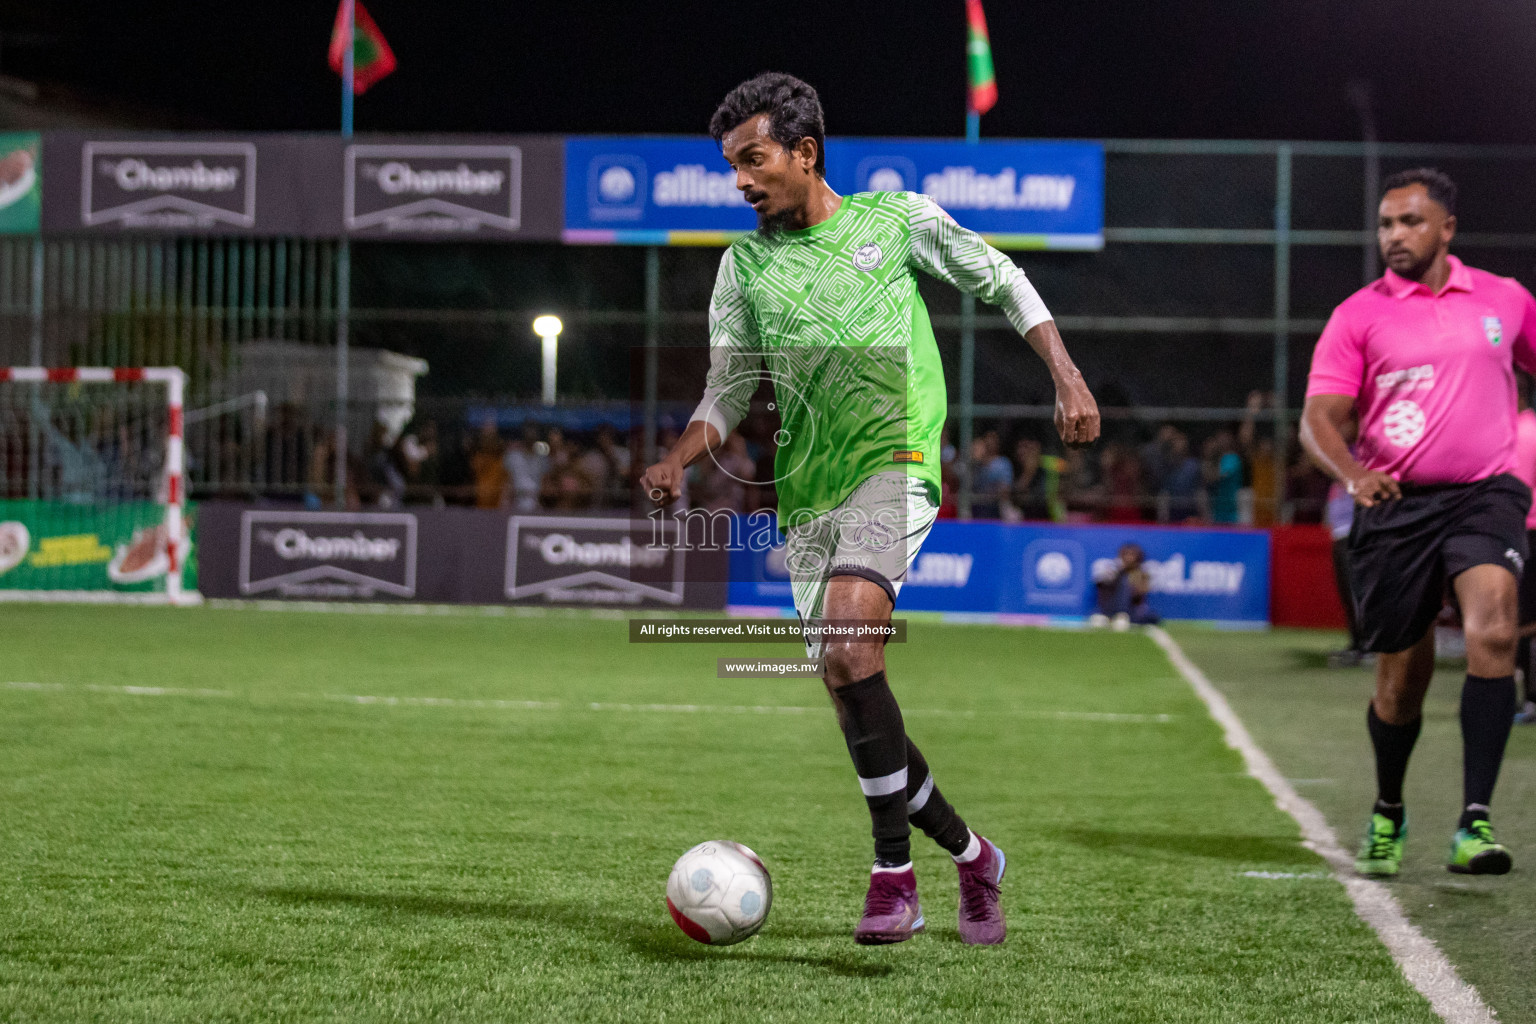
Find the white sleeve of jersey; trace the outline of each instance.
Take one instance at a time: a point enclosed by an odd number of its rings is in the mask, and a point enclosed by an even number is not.
[[[734,250],[728,248],[721,260],[709,308],[708,319],[711,359],[703,398],[690,418],[690,422],[701,420],[714,425],[722,440],[729,435],[746,415],[751,397],[759,386],[761,357],[756,329],[746,297],[742,291],[736,274]]]
[[[1000,307],[1020,334],[1053,318],[1023,271],[1004,254],[990,245],[978,234],[959,225],[929,197],[908,192],[912,265],[930,275],[947,282],[983,301]]]

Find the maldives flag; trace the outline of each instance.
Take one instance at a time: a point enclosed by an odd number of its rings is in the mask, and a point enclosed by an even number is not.
[[[353,93],[358,96],[397,68],[396,58],[378,27],[359,0],[354,0],[353,65]],[[342,0],[338,8],[329,49],[329,66],[339,74],[343,74],[347,33],[346,28],[346,0]]]
[[[996,104],[997,92],[989,38],[981,0],[966,0],[968,31],[967,53],[969,77],[969,108],[978,114],[984,114]]]

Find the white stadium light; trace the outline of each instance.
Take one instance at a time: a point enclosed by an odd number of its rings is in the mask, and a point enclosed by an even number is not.
[[[562,322],[558,316],[546,314],[535,319],[532,326],[535,333],[541,337],[543,362],[542,381],[542,405],[553,406],[556,400],[556,370],[558,338],[563,328]]]

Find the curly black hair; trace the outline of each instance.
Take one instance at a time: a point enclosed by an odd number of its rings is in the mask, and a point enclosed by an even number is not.
[[[768,113],[769,135],[788,151],[806,136],[812,138],[818,147],[814,172],[820,177],[825,177],[825,133],[823,112],[816,90],[804,81],[784,73],[765,72],[738,85],[724,98],[710,120],[709,133],[718,145],[727,133],[756,115]]]
[[[1447,174],[1435,168],[1421,167],[1395,173],[1387,177],[1382,183],[1382,193],[1416,184],[1424,185],[1430,198],[1443,206],[1449,215],[1454,216],[1456,212],[1457,186]]]

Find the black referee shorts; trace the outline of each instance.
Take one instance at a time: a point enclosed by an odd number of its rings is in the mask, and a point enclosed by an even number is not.
[[[1500,564],[1520,578],[1529,552],[1525,521],[1532,499],[1531,491],[1517,478],[1504,474],[1467,484],[1417,486],[1402,484],[1403,498],[1381,502],[1369,509],[1356,507],[1349,542],[1350,578],[1365,651],[1388,653],[1406,650],[1424,637],[1442,607],[1448,582],[1465,570],[1481,564]]]

